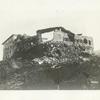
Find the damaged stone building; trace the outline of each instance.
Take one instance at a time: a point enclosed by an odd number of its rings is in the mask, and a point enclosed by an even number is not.
[[[8,39],[3,42],[3,59],[5,60],[10,58],[14,55],[15,51],[22,51],[21,52],[21,53],[23,52],[23,48],[28,51],[31,48],[33,48],[33,52],[34,50],[33,46],[34,47],[35,46],[36,48],[37,45],[49,42],[55,42],[53,43],[59,42],[57,43],[62,43],[62,42],[69,46],[71,45],[75,45],[80,47],[81,49],[82,47],[82,52],[90,54],[94,53],[93,52],[93,41],[92,37],[84,36],[80,34],[76,34],[70,31],[65,29],[66,28],[60,27],[50,27],[52,28],[48,28],[39,30],[36,32],[38,34],[35,36],[19,35],[14,35],[16,34],[11,35]],[[20,47],[20,50],[19,49],[18,47]],[[23,40],[25,41],[22,41]]]
[[[27,36],[25,33],[25,35],[13,34],[11,36],[2,43],[3,47],[3,60],[6,60],[10,58],[14,55],[15,51],[18,50],[16,43],[19,43],[21,40],[29,38],[31,36]]]
[[[93,38],[88,36],[82,36],[82,34],[76,34],[74,38],[75,38],[75,44],[76,46],[80,46],[81,47],[83,51],[82,52],[90,54],[94,53],[93,52]]]

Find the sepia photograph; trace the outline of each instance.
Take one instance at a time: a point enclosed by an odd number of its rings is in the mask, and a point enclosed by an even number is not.
[[[78,0],[77,1],[73,0],[4,0],[0,1],[0,90],[100,90],[100,0]]]

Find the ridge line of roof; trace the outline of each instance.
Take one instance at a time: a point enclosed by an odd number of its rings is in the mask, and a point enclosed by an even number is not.
[[[51,27],[49,28],[42,29],[35,31],[38,33],[42,34],[43,33],[52,31],[56,29],[60,29],[65,32],[70,33],[74,35],[76,33],[74,33],[69,30],[67,30],[63,27]]]
[[[2,44],[3,46],[5,42],[11,38],[11,37],[15,35],[16,34],[13,34],[7,38]]]

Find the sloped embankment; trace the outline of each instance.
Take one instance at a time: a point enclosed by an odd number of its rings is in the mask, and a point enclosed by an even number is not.
[[[37,63],[33,63],[33,61],[24,60],[22,61],[17,61],[15,62],[19,63],[19,68],[12,68],[12,66],[8,63],[6,61],[1,63],[0,66],[0,89],[58,89],[58,84],[60,89],[100,89],[100,61],[99,63],[100,58],[95,56],[92,56],[89,61],[84,62],[79,65],[77,64],[72,64],[62,63],[58,66],[54,67],[45,67],[47,66],[51,66],[51,65],[43,63],[41,64]]]

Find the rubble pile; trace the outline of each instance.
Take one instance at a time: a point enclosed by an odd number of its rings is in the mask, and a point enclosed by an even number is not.
[[[51,43],[47,43],[43,44],[43,47],[41,47],[45,50],[41,53],[43,53],[43,56],[42,57],[38,57],[32,60],[34,62],[36,62],[41,65],[41,64],[45,63],[53,65],[58,65],[62,63],[72,64],[75,63],[79,63],[83,60],[80,58],[80,53],[81,53],[79,48],[74,46],[75,45],[68,46],[67,44],[60,42],[62,43],[56,42],[49,42]]]

